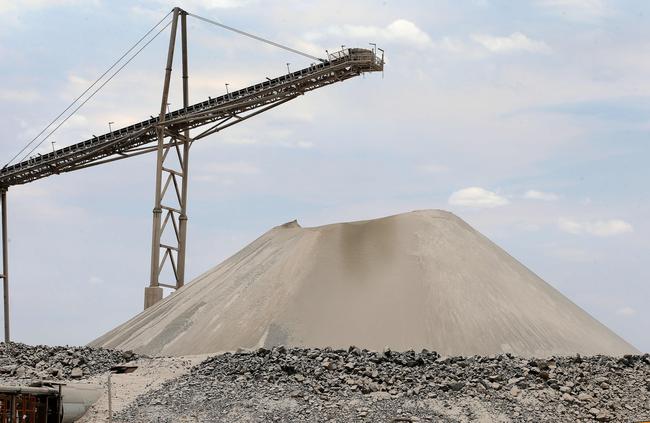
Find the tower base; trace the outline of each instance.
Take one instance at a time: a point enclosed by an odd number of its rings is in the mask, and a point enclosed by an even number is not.
[[[144,302],[144,308],[145,310],[163,299],[163,289],[160,287],[145,287]]]

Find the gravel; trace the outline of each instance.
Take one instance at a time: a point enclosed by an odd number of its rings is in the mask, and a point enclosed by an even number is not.
[[[361,421],[376,422],[415,422],[514,421],[547,422],[570,421],[637,421],[650,418],[650,355],[553,357],[546,359],[527,359],[510,355],[459,357],[441,357],[435,352],[394,351],[372,352],[351,347],[347,350],[309,349],[277,347],[247,352],[227,353],[211,357],[180,377],[167,382],[157,389],[139,397],[115,418],[121,422],[212,422],[216,421],[339,422]]]
[[[136,359],[137,355],[129,351],[119,351],[100,348],[60,346],[54,347],[41,345],[31,346],[19,343],[0,343],[0,383],[13,384],[28,380],[39,379],[57,380],[64,379],[80,379],[108,371],[110,367]]]
[[[517,422],[610,421],[642,421],[650,418],[650,355],[553,357],[545,359],[529,359],[510,355],[459,357],[442,357],[433,351],[373,352],[354,347],[344,350],[275,347],[213,356],[194,367],[187,373],[146,392],[115,416],[115,422],[204,422],[227,421],[262,422],[460,422],[483,421]],[[0,345],[0,384],[24,384],[28,379],[85,379],[107,371],[112,366],[137,359],[134,353],[99,348],[32,346],[15,343]]]

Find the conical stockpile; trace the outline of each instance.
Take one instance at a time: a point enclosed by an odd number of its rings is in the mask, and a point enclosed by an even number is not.
[[[428,210],[408,213],[373,220],[304,228],[293,222],[272,229],[234,255],[167,298],[92,342],[93,346],[124,349],[151,355],[189,355],[277,345],[332,347],[356,346],[377,350],[387,347],[397,350],[428,348],[445,355],[486,355],[506,352],[526,356],[637,353],[635,349],[458,217],[446,211]]]

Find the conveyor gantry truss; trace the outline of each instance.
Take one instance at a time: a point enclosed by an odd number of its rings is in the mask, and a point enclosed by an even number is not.
[[[0,170],[0,188],[23,184],[53,175],[63,173],[155,151],[157,138],[156,128],[163,126],[167,136],[176,137],[185,130],[211,125],[199,134],[192,137],[192,141],[198,140],[293,99],[309,91],[357,76],[365,72],[381,71],[383,66],[380,59],[370,50],[362,49],[346,49],[340,52],[330,55],[331,60],[313,65],[307,68],[253,85],[236,91],[167,113],[163,121],[156,117],[65,147],[43,155],[39,155]]]
[[[156,192],[152,238],[151,281],[145,291],[145,308],[153,305],[162,299],[162,287],[177,289],[185,283],[185,254],[188,159],[191,145],[199,140],[298,97],[310,91],[369,72],[383,71],[384,59],[378,56],[376,50],[349,48],[331,54],[306,68],[271,79],[192,105],[188,101],[187,29],[186,18],[188,13],[178,8],[174,8],[160,112],[158,116],[108,133],[6,166],[0,170],[0,189],[2,196],[3,272],[1,276],[4,284],[5,340],[9,340],[7,235],[6,214],[6,193],[10,186],[28,183],[46,177],[157,151]],[[181,29],[183,91],[183,108],[169,112],[167,104],[177,31],[179,21]],[[163,284],[159,279],[166,265],[170,266],[175,282]],[[161,243],[165,231],[172,231],[175,246]],[[192,129],[197,129],[194,135],[189,136]],[[171,195],[174,205],[168,204]],[[175,164],[168,164],[172,156]]]

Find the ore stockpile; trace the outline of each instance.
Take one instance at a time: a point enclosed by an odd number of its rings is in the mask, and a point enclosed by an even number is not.
[[[249,422],[450,422],[497,421],[502,422],[639,421],[650,417],[650,355],[630,355],[622,357],[592,356],[552,357],[545,359],[518,358],[508,354],[488,357],[442,357],[430,351],[414,352],[371,352],[354,347],[347,350],[278,348],[214,356],[194,368],[186,375],[166,383],[159,389],[141,396],[128,408],[116,416],[119,422],[244,421]]]
[[[106,372],[113,366],[137,359],[139,356],[129,351],[119,351],[100,348],[59,346],[55,347],[42,345],[32,346],[13,342],[11,343],[0,343],[0,382],[12,381],[11,385],[21,381],[44,380],[80,379]]]
[[[388,347],[396,350],[434,350],[445,355],[484,355],[510,353],[519,356],[634,354],[638,351],[457,216],[441,210],[424,210],[377,219],[305,228],[294,222],[275,227],[223,262],[155,305],[92,342],[93,346],[129,350],[148,355],[170,355],[179,356],[278,346],[347,348],[350,344],[375,351]]]

